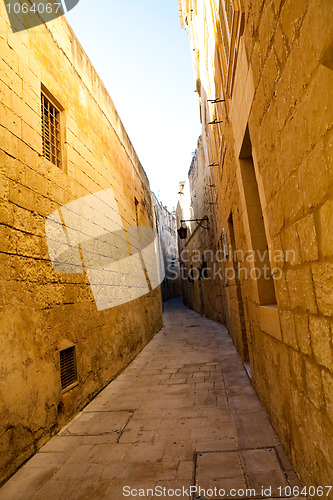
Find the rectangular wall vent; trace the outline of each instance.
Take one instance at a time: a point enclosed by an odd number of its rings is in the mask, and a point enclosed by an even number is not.
[[[75,346],[70,347],[64,350],[60,351],[60,364],[61,386],[62,390],[68,389],[72,386],[78,382],[77,371],[76,355]]]

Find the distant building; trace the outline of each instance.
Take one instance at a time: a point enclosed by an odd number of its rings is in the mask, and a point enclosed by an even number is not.
[[[178,253],[177,230],[177,226],[175,214],[174,212],[169,213],[168,209],[159,202],[154,193],[151,193],[153,206],[155,211],[156,225],[162,252],[165,272],[165,278],[162,283],[162,296],[164,301],[179,297],[181,296],[181,285],[179,272]]]

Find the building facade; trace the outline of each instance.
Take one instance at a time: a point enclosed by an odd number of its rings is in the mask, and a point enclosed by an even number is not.
[[[212,250],[213,262],[221,268],[221,275],[208,270],[212,283],[206,285],[183,280],[186,302],[214,319],[224,320],[244,363],[249,363],[254,385],[298,473],[305,484],[319,486],[329,484],[333,474],[333,331],[333,189],[332,134],[333,44],[332,40],[333,10],[331,1],[261,0],[179,0],[181,26],[187,30],[191,44],[202,123],[201,143],[189,173],[192,200],[199,194],[201,201],[193,204],[195,219],[209,213],[209,230],[197,229],[181,247],[194,245],[202,255],[206,249]],[[205,307],[215,286],[217,312]],[[195,180],[194,171],[199,169],[200,173]]]
[[[175,298],[181,297],[181,283],[179,271],[178,252],[177,223],[175,213],[169,212],[167,208],[160,203],[154,193],[151,193],[155,216],[157,233],[158,233],[160,246],[163,259],[164,271],[164,279],[161,286],[163,302]]]
[[[117,307],[99,306],[105,299],[106,285],[97,301],[88,273],[87,260],[83,261],[87,240],[80,232],[94,234],[98,224],[108,227],[107,216],[113,210],[119,228],[124,254],[133,262],[136,258],[132,245],[124,236],[124,231],[137,226],[154,227],[154,213],[151,201],[149,183],[110,97],[64,17],[30,30],[12,34],[3,1],[0,5],[0,186],[0,338],[1,352],[0,389],[0,483],[13,472],[81,409],[128,364],[162,326],[162,310],[160,286],[152,286],[132,300],[131,296],[119,297]],[[106,192],[112,193],[112,207],[100,208]],[[70,253],[60,252],[53,246],[61,243]],[[79,199],[83,214],[73,213]],[[53,239],[54,232],[62,235],[63,241]],[[130,277],[129,268],[124,273],[125,282]],[[110,258],[100,253],[97,260]],[[106,241],[102,238],[98,241],[102,248]],[[75,216],[81,217],[74,229]]]

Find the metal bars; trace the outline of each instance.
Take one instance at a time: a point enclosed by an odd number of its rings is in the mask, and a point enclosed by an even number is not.
[[[42,91],[41,96],[41,114],[42,134],[43,156],[48,160],[61,169],[61,149],[60,126],[60,111]]]
[[[77,374],[76,357],[75,346],[70,347],[64,350],[60,351],[60,365],[61,387],[63,391],[67,389],[77,382]]]

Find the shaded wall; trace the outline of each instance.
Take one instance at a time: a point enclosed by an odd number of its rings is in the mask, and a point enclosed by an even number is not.
[[[153,211],[148,180],[106,90],[64,18],[28,31],[13,35],[9,27],[4,4],[0,6],[0,247],[0,340],[1,350],[0,409],[1,416],[0,439],[1,482],[72,417],[121,370],[127,365],[162,326],[160,288],[156,289],[129,303],[98,312],[86,274],[68,274],[57,272],[50,261],[45,231],[45,220],[53,212],[67,203],[95,192],[112,188],[124,227],[139,224],[153,227]],[[41,106],[41,86],[56,102],[61,112],[61,137],[62,163],[61,169],[45,158],[42,147]],[[78,382],[71,390],[63,391],[61,385],[59,352],[69,346],[75,346]]]

